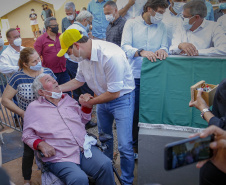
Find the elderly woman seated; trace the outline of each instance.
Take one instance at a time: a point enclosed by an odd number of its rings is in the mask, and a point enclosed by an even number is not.
[[[74,185],[77,184],[84,184],[88,185],[88,175],[93,177],[98,185],[115,185],[111,161],[108,157],[103,154],[96,146],[89,144],[90,138],[86,134],[85,125],[91,118],[92,107],[87,107],[86,102],[89,98],[93,98],[88,94],[82,95],[79,99],[81,106],[79,106],[78,102],[66,94],[62,94],[62,92],[58,85],[57,81],[49,75],[41,74],[33,81],[33,91],[38,99],[29,104],[24,116],[24,126],[22,140],[34,150],[41,150],[45,157],[42,158],[42,160],[50,171],[59,178],[66,184]],[[88,144],[90,148],[87,149]]]

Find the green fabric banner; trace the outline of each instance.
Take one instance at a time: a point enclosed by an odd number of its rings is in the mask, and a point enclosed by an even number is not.
[[[199,81],[203,80],[207,83],[212,84],[219,84],[226,76],[226,58],[210,58],[198,57],[176,56],[169,56],[166,60],[154,62],[153,63],[146,58],[143,61],[141,73],[140,96],[140,110],[139,121],[140,123],[163,124],[201,128],[207,127],[207,122],[200,117],[200,111],[194,108],[190,108],[188,105],[191,98],[190,87]]]

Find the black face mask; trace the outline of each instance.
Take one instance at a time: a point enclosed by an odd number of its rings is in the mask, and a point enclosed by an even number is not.
[[[54,27],[51,27],[51,32],[56,33],[54,34],[58,34],[59,28],[58,26]]]

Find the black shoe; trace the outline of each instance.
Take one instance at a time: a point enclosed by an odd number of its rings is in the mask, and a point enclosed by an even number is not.
[[[97,125],[98,124],[91,121],[89,121],[85,126],[85,128],[86,130],[90,128],[96,127]]]

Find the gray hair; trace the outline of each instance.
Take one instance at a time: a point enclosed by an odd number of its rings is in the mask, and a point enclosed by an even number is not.
[[[37,76],[34,80],[32,85],[32,89],[36,99],[39,99],[37,98],[41,95],[38,94],[38,92],[40,89],[44,90],[42,83],[41,84],[40,79],[46,75],[48,74],[42,73],[41,74]]]
[[[207,9],[206,5],[203,1],[197,0],[199,1],[192,0],[194,1],[191,1],[185,4],[183,8],[185,9],[189,9],[190,13],[192,16],[197,15],[198,15],[202,18],[205,18],[207,15]]]
[[[46,30],[49,26],[50,28],[50,21],[55,20],[57,19],[54,17],[50,17],[46,18],[46,19],[44,23]]]
[[[71,10],[75,11],[75,4],[72,2],[68,2],[66,3],[64,8],[67,10],[73,9]]]
[[[89,11],[85,10],[83,11],[82,11],[77,15],[76,20],[76,21],[81,22],[85,19],[89,19],[94,17],[93,16]]]

